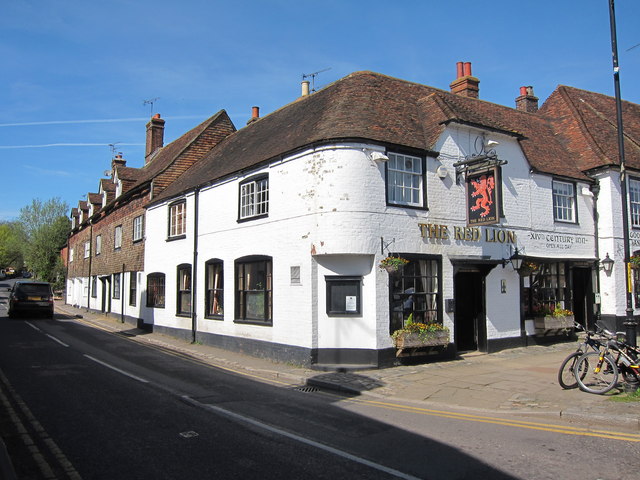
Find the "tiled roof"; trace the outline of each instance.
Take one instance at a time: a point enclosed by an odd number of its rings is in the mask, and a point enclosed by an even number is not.
[[[209,155],[168,187],[157,199],[159,201],[233,173],[244,170],[312,144],[330,141],[355,139],[432,151],[447,123],[454,122],[498,131],[518,137],[525,155],[535,170],[585,180],[586,176],[568,160],[569,155],[563,144],[559,142],[548,119],[539,114],[525,112],[481,100],[461,96],[439,89],[370,72],[356,72],[311,95],[303,97],[260,119],[231,135],[211,151]]]
[[[101,207],[102,201],[102,195],[98,193],[88,193],[87,198],[88,198],[88,202],[95,205],[100,205]]]
[[[584,171],[600,167],[619,164],[619,156],[615,99],[609,96],[566,86],[559,86],[541,107],[540,112],[552,119],[557,134],[563,138],[567,149],[571,151],[580,168]],[[624,101],[622,102],[625,157],[626,166],[640,170],[640,105]]]
[[[217,124],[224,123],[228,123],[230,130],[235,130],[226,112],[223,109],[174,141],[158,150],[151,156],[151,160],[140,169],[140,175],[137,182],[139,184],[150,181],[169,169],[178,157],[186,150],[200,137],[205,134],[209,129]],[[211,142],[206,151],[216,144]]]

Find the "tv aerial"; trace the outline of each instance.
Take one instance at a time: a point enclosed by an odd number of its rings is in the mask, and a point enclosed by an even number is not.
[[[156,101],[160,99],[160,97],[156,97],[151,99],[143,101],[143,106],[150,105],[150,116],[154,115],[153,114],[153,108]]]
[[[315,86],[315,79],[318,74],[322,73],[331,69],[331,67],[329,67],[322,70],[308,74],[302,74],[302,78],[304,82],[307,78],[311,78],[311,92],[315,92],[316,91]]]
[[[109,146],[111,151],[112,157],[116,157],[115,156],[117,150],[116,146],[122,142],[114,142],[107,145]]]

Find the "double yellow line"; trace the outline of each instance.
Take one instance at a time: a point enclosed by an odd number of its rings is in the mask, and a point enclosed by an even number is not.
[[[351,398],[344,401],[362,404],[385,409],[416,414],[426,415],[468,421],[498,425],[511,427],[581,436],[602,438],[633,442],[640,442],[640,434],[591,429],[585,428],[523,421],[511,419],[504,419],[492,417],[438,410],[360,398]]]

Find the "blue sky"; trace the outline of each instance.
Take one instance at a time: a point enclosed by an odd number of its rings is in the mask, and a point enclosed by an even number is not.
[[[0,4],[0,54],[3,64],[0,87],[0,221],[12,219],[33,199],[59,197],[73,207],[90,192],[95,192],[112,159],[112,143],[133,168],[143,165],[145,125],[153,111],[145,100],[156,99],[152,109],[166,119],[165,144],[224,108],[239,129],[247,123],[253,105],[260,107],[262,117],[294,100],[299,94],[302,75],[326,69],[314,79],[318,89],[354,71],[369,70],[447,90],[455,77],[457,61],[472,62],[473,75],[479,78],[481,99],[513,107],[520,86],[531,85],[542,103],[560,83],[614,96],[608,0],[537,0],[533,2],[465,0],[325,1],[307,2],[288,0],[153,0],[110,0],[101,2],[69,0],[13,0]],[[616,13],[622,98],[640,104],[640,0],[616,0]]]

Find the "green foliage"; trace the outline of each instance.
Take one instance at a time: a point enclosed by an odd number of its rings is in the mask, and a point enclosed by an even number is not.
[[[60,217],[67,217],[69,209],[68,205],[59,198],[56,197],[44,202],[37,198],[32,200],[32,204],[21,208],[18,220],[25,232],[29,241],[43,226],[52,225]]]
[[[66,242],[68,233],[70,228],[70,220],[63,216],[59,216],[50,223],[40,225],[37,229],[33,231],[25,252],[25,257],[27,264],[35,273],[38,278],[42,280],[54,283],[59,282],[61,276],[64,283],[64,271],[60,257],[60,251]]]
[[[23,248],[26,242],[26,237],[20,223],[16,222],[2,222],[0,225],[0,268],[13,267],[17,269],[22,269],[24,263],[23,252]]]

